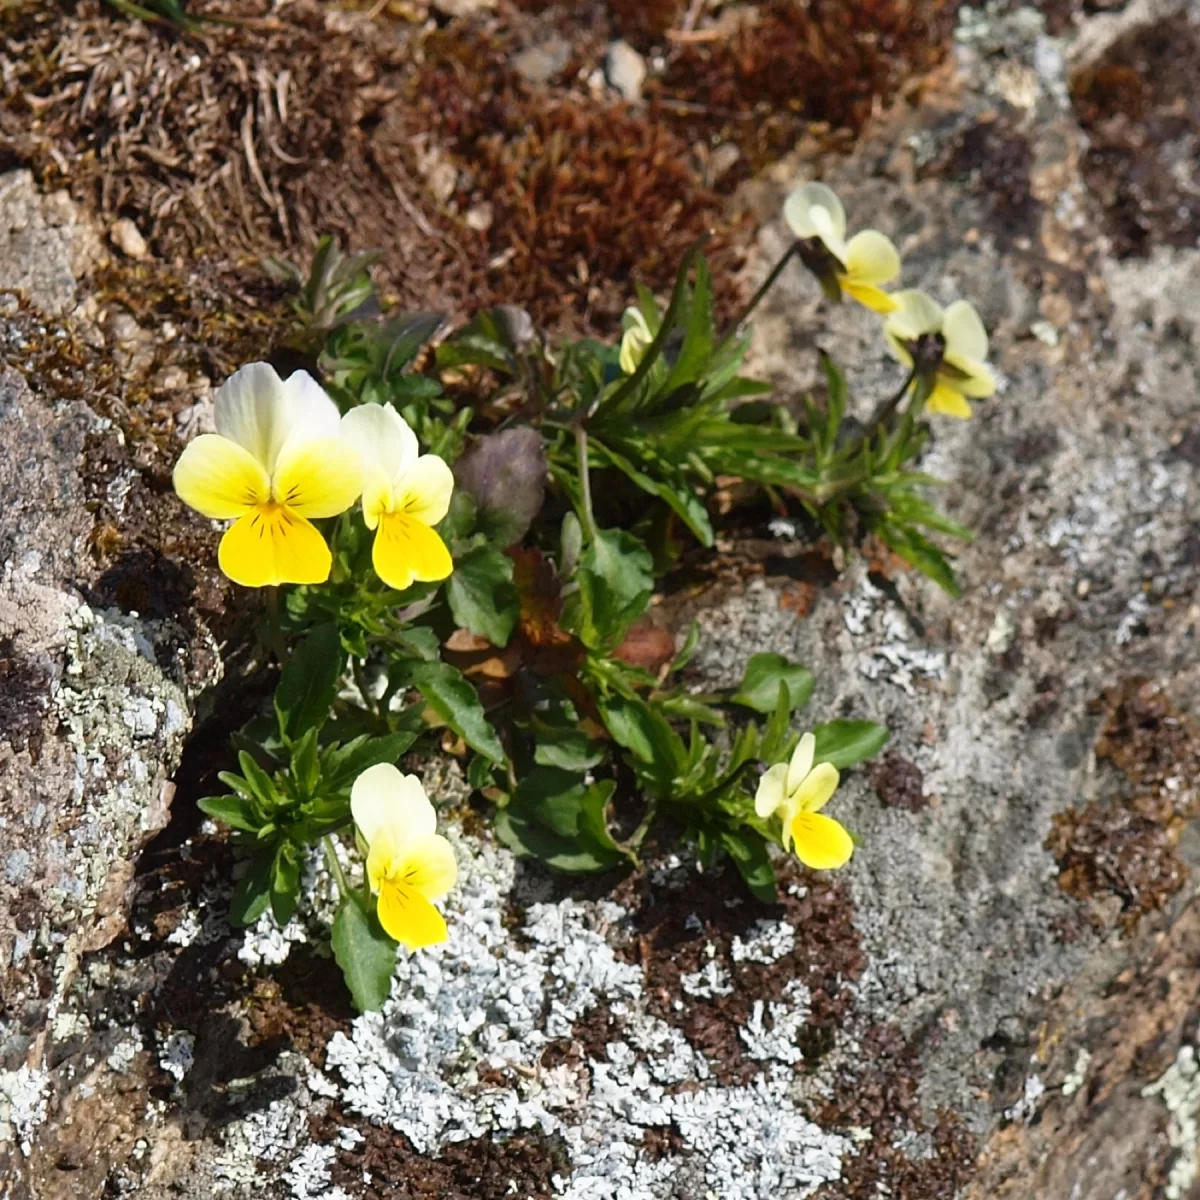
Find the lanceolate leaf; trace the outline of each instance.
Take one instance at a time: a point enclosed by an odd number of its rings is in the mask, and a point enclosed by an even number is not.
[[[331,944],[335,959],[341,969],[355,1006],[361,1013],[380,1009],[389,996],[396,955],[396,945],[382,929],[374,912],[368,912],[360,898],[352,896],[343,899],[333,922]]]
[[[336,624],[330,622],[314,629],[298,646],[281,674],[274,701],[280,732],[286,741],[298,738],[310,728],[319,728],[329,715],[343,667],[342,653]]]
[[[828,762],[840,769],[849,768],[877,754],[887,744],[891,732],[883,725],[868,721],[836,720],[813,727],[813,731],[816,741],[815,762]]]

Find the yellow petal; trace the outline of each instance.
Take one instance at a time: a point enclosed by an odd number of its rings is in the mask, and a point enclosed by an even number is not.
[[[814,733],[806,732],[798,742],[787,768],[785,788],[786,795],[790,796],[796,792],[811,772],[815,751],[816,740]]]
[[[982,398],[994,394],[996,386],[995,379],[987,364],[959,353],[952,353],[947,351],[944,355],[944,362],[958,371],[958,376],[948,381],[953,388],[967,396]]]
[[[818,812],[826,804],[837,788],[840,779],[839,772],[832,764],[826,762],[817,764],[804,779],[799,788],[789,795],[789,802],[798,809],[807,812]]]
[[[890,294],[896,308],[887,319],[885,331],[893,337],[906,340],[914,339],[925,333],[936,333],[941,331],[943,318],[942,308],[924,292],[916,289],[907,289]]]
[[[400,772],[393,764],[383,763],[369,768],[358,776],[351,789],[351,810],[356,825],[369,845],[374,845],[381,831],[387,829],[395,843],[400,846],[411,841],[434,833],[436,822],[435,812],[418,777]]]
[[[763,819],[770,817],[783,806],[785,799],[785,783],[787,772],[787,764],[779,763],[769,768],[760,779],[755,797],[755,809],[758,816]]]
[[[846,246],[845,271],[850,281],[856,284],[882,285],[891,282],[899,275],[901,268],[900,258],[895,246],[886,236],[875,230],[868,229],[860,232],[850,239]]]
[[[267,501],[270,496],[270,481],[265,470],[249,452],[234,441],[219,435],[206,434],[198,437],[187,445],[176,464],[173,475],[174,489],[188,506],[210,518],[224,520],[240,516],[256,505]]]
[[[854,844],[845,828],[836,820],[817,813],[800,812],[793,819],[788,830],[795,855],[805,866],[818,870],[828,870],[842,867],[850,858],[854,849]]]
[[[945,311],[942,328],[946,343],[947,352],[961,355],[982,362],[988,357],[988,337],[984,326],[975,308],[965,300],[951,302]]]
[[[830,240],[840,245],[844,239],[846,224],[844,210],[840,201],[834,192],[822,183],[809,183],[798,188],[789,195],[784,206],[784,219],[797,238],[820,237],[833,250]]]
[[[959,391],[939,379],[933,391],[926,402],[926,409],[933,412],[962,419],[970,418],[972,414],[971,405]]]
[[[240,517],[224,535],[219,548],[219,566],[231,580],[244,586],[255,587],[288,583],[313,584],[325,582],[332,566],[330,552],[322,536],[308,520],[279,505],[269,503],[260,506]]]
[[[839,284],[845,293],[871,311],[882,314],[888,314],[896,311],[896,304],[891,294],[873,285],[858,283],[844,276],[839,276]]]
[[[434,530],[404,513],[386,513],[381,517],[373,548],[373,562],[377,575],[389,586],[401,592],[415,581],[436,581],[448,577],[453,569],[452,559],[443,541]]]
[[[622,319],[623,334],[619,351],[619,366],[624,374],[629,375],[635,372],[653,339],[643,313],[637,307],[630,307],[625,310]]]
[[[391,405],[362,404],[346,413],[341,422],[342,433],[359,451],[368,474],[377,474],[388,484],[400,479],[411,469],[419,454],[419,446],[415,433],[401,415]]]
[[[435,900],[445,896],[457,883],[457,866],[452,847],[446,838],[436,834],[431,834],[414,840],[406,845],[403,854],[397,862],[393,879],[399,884],[409,888],[428,899]]]
[[[275,500],[303,516],[317,518],[334,516],[346,510],[357,500],[361,492],[363,475],[361,459],[357,450],[350,442],[340,437],[315,440],[289,439],[280,452],[272,482]]]
[[[435,525],[445,517],[448,511],[454,486],[453,473],[444,460],[435,455],[426,454],[419,457],[410,469],[393,486],[393,509],[429,526]]]
[[[380,922],[386,933],[396,941],[412,951],[447,940],[448,932],[445,920],[431,902],[411,889],[388,882],[379,891],[377,911]]]

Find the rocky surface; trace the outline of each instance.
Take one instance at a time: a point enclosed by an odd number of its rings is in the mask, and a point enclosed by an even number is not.
[[[742,191],[760,226],[757,277],[786,244],[778,206],[797,179],[819,175],[840,191],[853,224],[881,227],[902,249],[905,285],[975,301],[990,329],[1002,386],[969,423],[940,422],[924,468],[946,481],[945,507],[979,534],[957,559],[965,596],[954,602],[883,555],[857,561],[834,583],[784,536],[750,578],[663,609],[702,623],[696,681],[734,682],[751,652],[770,649],[801,659],[819,675],[812,717],[875,717],[895,731],[887,760],[848,777],[835,803],[863,845],[837,879],[792,873],[776,909],[751,904],[728,877],[702,878],[687,860],[664,861],[645,877],[571,890],[526,870],[484,839],[458,835],[462,882],[447,904],[451,942],[402,962],[385,1012],[355,1020],[321,947],[326,877],[312,864],[312,926],[227,928],[228,852],[205,826],[185,828],[166,861],[143,864],[138,897],[122,938],[123,870],[152,826],[186,726],[185,693],[154,648],[163,631],[131,615],[85,609],[87,515],[72,489],[82,441],[97,419],[83,404],[51,405],[10,372],[0,379],[1,437],[38,454],[0,453],[28,504],[0,511],[0,746],[0,826],[11,915],[27,885],[36,922],[14,920],[4,982],[8,1173],[14,1196],[500,1197],[565,1195],[577,1200],[1027,1197],[1148,1200],[1196,1195],[1200,1097],[1195,1000],[1200,981],[1194,818],[1200,769],[1197,571],[1200,254],[1185,234],[1195,200],[1193,110],[1165,94],[1179,54],[1200,41],[1194,4],[1137,0],[1111,13],[1093,4],[962,9],[953,61],[910,102],[880,117],[846,159],[802,149]],[[862,416],[898,382],[873,317],[848,307],[832,312],[800,271],[787,273],[757,322],[753,365],[790,396],[817,385],[816,346],[844,362]],[[199,770],[179,775],[179,804],[203,793]],[[464,789],[453,769],[430,789],[451,801]],[[41,804],[54,835],[24,831]]]

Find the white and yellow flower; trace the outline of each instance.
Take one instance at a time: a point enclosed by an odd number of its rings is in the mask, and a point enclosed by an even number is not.
[[[802,736],[789,763],[779,763],[768,769],[760,781],[755,798],[755,809],[760,818],[767,819],[777,814],[781,817],[783,848],[792,850],[804,865],[817,870],[835,869],[844,865],[853,853],[854,843],[846,829],[838,822],[820,812],[836,790],[840,778],[837,769],[830,763],[813,764],[816,742],[813,734],[809,732]]]
[[[289,583],[312,584],[323,582],[329,575],[332,557],[324,539],[309,519],[333,516],[352,506],[361,491],[362,473],[358,451],[340,436],[339,411],[317,382],[304,371],[296,371],[284,382],[267,363],[252,363],[235,372],[214,395],[216,434],[203,434],[187,445],[174,468],[174,488],[186,504],[211,519],[235,521],[219,543],[219,566],[233,582],[252,587]]]
[[[841,202],[831,189],[820,183],[808,183],[794,190],[784,204],[784,217],[796,238],[808,243],[818,242],[825,254],[800,253],[802,260],[817,276],[827,294],[836,300],[844,293],[875,312],[888,313],[895,308],[893,298],[881,287],[897,278],[901,268],[900,257],[893,243],[884,234],[872,229],[862,230],[846,241],[846,218]]]
[[[402,591],[415,581],[432,582],[448,577],[453,569],[451,554],[433,527],[447,515],[453,490],[453,474],[445,461],[436,455],[420,454],[416,434],[392,406],[368,404],[353,409],[342,418],[343,435],[360,451],[364,467],[363,514],[368,529],[377,530],[373,546],[373,563],[378,576],[391,587]]]
[[[445,920],[432,902],[445,896],[456,884],[457,868],[453,850],[446,838],[436,833],[436,814],[418,777],[401,773],[395,766],[385,763],[371,767],[358,776],[351,790],[351,811],[359,833],[367,846],[366,875],[372,893],[377,896],[377,913],[384,931],[397,942],[413,950],[445,941],[448,935]]]
[[[625,375],[633,375],[653,340],[653,336],[643,313],[637,306],[631,306],[626,308],[622,316],[622,328],[623,332],[619,352],[619,366]]]
[[[988,335],[973,305],[963,300],[954,301],[945,310],[923,291],[907,290],[893,294],[897,307],[885,322],[884,331],[893,354],[909,368],[914,365],[914,352],[922,338],[940,338],[942,351],[926,406],[930,411],[966,419],[973,414],[967,397],[980,398],[993,395],[997,383],[986,361],[989,350]]]

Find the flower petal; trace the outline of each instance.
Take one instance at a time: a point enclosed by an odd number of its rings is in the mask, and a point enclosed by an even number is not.
[[[778,763],[769,768],[760,779],[755,797],[755,809],[758,816],[763,819],[768,818],[780,809],[785,801],[785,783],[788,769],[786,764]]]
[[[448,464],[436,455],[426,454],[419,457],[409,470],[395,484],[393,491],[393,511],[403,513],[428,526],[435,525],[445,517],[448,511],[454,486],[454,476]]]
[[[799,788],[810,773],[815,753],[815,735],[807,731],[800,739],[788,764],[785,791],[788,796],[792,796]]]
[[[853,840],[843,826],[834,819],[815,813],[799,811],[793,819],[787,832],[795,855],[805,866],[818,870],[836,869],[844,865],[850,858],[854,850]]]
[[[289,418],[294,434],[313,439],[338,437],[340,430],[341,414],[331,397],[307,371],[297,369],[284,382],[283,386],[287,398]]]
[[[342,432],[359,450],[368,473],[374,468],[390,483],[396,482],[411,470],[419,455],[419,445],[416,435],[401,415],[391,405],[363,404],[353,409],[341,419]]]
[[[966,300],[958,300],[951,303],[945,311],[942,326],[947,352],[965,356],[982,362],[988,358],[989,345],[986,330],[975,308]]]
[[[447,894],[457,883],[457,866],[452,846],[446,838],[437,834],[431,834],[408,843],[397,865],[394,876],[396,882],[415,891],[429,900],[436,900]]]
[[[816,765],[807,775],[798,788],[790,792],[789,799],[798,809],[807,812],[818,812],[825,805],[835,792],[840,778],[838,770],[830,763],[824,762]]]
[[[391,763],[381,763],[369,768],[358,776],[351,788],[351,810],[354,821],[369,846],[373,847],[383,829],[388,830],[397,847],[402,848],[405,843],[432,835],[436,827],[436,815],[418,776],[402,773]]]
[[[896,311],[896,304],[891,294],[873,285],[859,283],[844,277],[839,277],[839,285],[844,292],[860,304],[874,312],[885,315]]]
[[[972,414],[972,407],[961,393],[940,379],[926,402],[926,410],[944,415],[965,419],[970,418]]]
[[[276,371],[268,363],[256,362],[242,367],[226,380],[214,395],[214,418],[217,432],[246,449],[268,472],[272,472],[280,449],[292,431],[293,422],[289,411],[288,394]]]
[[[238,517],[257,505],[270,499],[270,480],[265,469],[252,454],[236,442],[216,434],[204,434],[196,438],[186,446],[174,468],[173,479],[175,489],[184,503],[207,517],[222,520]]]
[[[878,285],[889,283],[899,275],[901,268],[901,261],[895,246],[884,234],[872,229],[867,229],[856,234],[846,245],[845,270],[851,282]]]
[[[410,888],[388,882],[380,890],[377,905],[377,913],[382,927],[389,936],[410,950],[415,950],[446,941],[449,935],[445,920],[429,900]]]
[[[924,292],[916,289],[908,289],[892,293],[891,297],[896,306],[886,323],[886,332],[896,338],[911,340],[923,334],[940,332],[942,328],[943,314],[941,307]]]
[[[987,364],[959,353],[946,352],[943,361],[960,373],[960,377],[950,380],[952,386],[966,396],[981,398],[992,395],[996,388],[995,378]]]
[[[619,354],[619,366],[625,375],[634,374],[653,338],[644,315],[638,307],[627,307],[624,312],[622,318],[623,335],[620,343]]]
[[[436,531],[405,513],[384,513],[380,519],[373,547],[373,564],[380,579],[395,590],[404,591],[415,580],[432,582],[449,577],[454,567],[449,551]]]
[[[844,210],[836,194],[823,183],[808,183],[792,191],[785,202],[783,213],[785,220],[797,238],[820,237],[836,253],[834,246],[829,244],[828,235],[840,246],[844,238],[846,225]]]
[[[220,544],[218,557],[221,570],[233,581],[244,586],[255,587],[288,583],[313,584],[324,582],[328,578],[331,567],[331,554],[320,532],[305,518],[280,505],[266,503],[241,516],[225,534]]]
[[[278,457],[272,483],[275,500],[303,516],[317,518],[334,516],[351,507],[361,494],[363,483],[362,463],[358,450],[346,439],[335,436],[312,440],[288,439]]]

